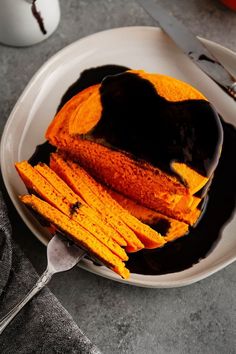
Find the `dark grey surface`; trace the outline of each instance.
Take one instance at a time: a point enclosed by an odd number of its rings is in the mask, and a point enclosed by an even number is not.
[[[228,353],[236,353],[236,262],[211,277],[188,287],[176,289],[144,289],[127,286],[104,279],[79,269],[75,269],[65,274],[57,275],[50,285],[51,289],[71,314],[85,334],[105,353],[182,353]],[[61,1],[62,17],[58,30],[46,41],[33,47],[20,49],[0,46],[0,129],[2,129],[12,108],[23,89],[31,77],[46,59],[63,47],[77,39],[100,30],[127,25],[154,25],[153,21],[134,1],[116,0],[89,0],[85,1],[68,0]],[[160,2],[197,34],[236,50],[236,13],[229,11],[216,0],[166,0]],[[46,260],[45,248],[41,245],[12,212],[18,240],[22,248],[39,272],[43,270]]]

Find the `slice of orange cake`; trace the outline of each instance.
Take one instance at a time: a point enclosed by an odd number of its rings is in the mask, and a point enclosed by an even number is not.
[[[87,206],[81,198],[75,193],[73,191],[53,170],[43,163],[38,163],[34,168],[60,193],[74,206],[74,209],[76,209],[76,205],[83,205],[83,212],[87,215],[94,220],[94,222],[98,223],[104,232],[121,246],[127,246],[127,243],[123,237],[113,228],[109,224],[103,217],[102,220],[102,224],[100,221],[101,217],[100,213],[97,212],[91,208]]]
[[[86,230],[73,220],[48,203],[33,195],[26,195],[21,197],[21,201],[27,206],[32,209],[47,221],[55,226],[57,230],[61,232],[71,239],[77,244],[81,247],[81,246],[86,250],[93,255],[99,260],[121,276],[126,279],[129,277],[129,270],[125,267],[125,263],[121,259],[111,252],[109,248],[92,235]]]
[[[98,218],[98,224],[87,214],[89,213],[84,213],[84,207],[82,203],[78,204],[77,202],[74,204],[69,203],[65,196],[59,192],[45,179],[37,172],[38,171],[25,161],[16,164],[17,170],[28,188],[61,212],[68,216],[72,220],[78,223],[82,227],[87,230],[108,247],[112,252],[118,256],[123,260],[127,260],[128,257],[123,248],[120,247],[118,243],[114,241],[112,237],[109,237],[109,235],[104,233],[102,227],[99,226],[102,225],[102,220]]]
[[[167,242],[172,241],[187,234],[189,230],[189,225],[185,223],[167,216],[145,207],[126,197],[117,192],[110,189],[106,188],[107,193],[109,193],[111,197],[132,215],[134,216],[142,222],[150,226],[156,230],[164,237]]]
[[[50,166],[69,184],[71,188],[89,203],[93,207],[103,215],[107,215],[108,218],[112,217],[116,219],[118,218],[126,225],[126,229],[132,230],[140,241],[144,244],[145,248],[155,248],[163,246],[165,242],[164,238],[158,233],[145,224],[141,222],[130,214],[124,209],[107,193],[103,187],[99,184],[90,176],[77,164],[72,161],[63,159],[59,154],[52,154],[51,157]],[[126,235],[126,240],[128,244],[128,251],[134,251],[133,247],[138,247],[138,245],[128,243],[129,241]]]

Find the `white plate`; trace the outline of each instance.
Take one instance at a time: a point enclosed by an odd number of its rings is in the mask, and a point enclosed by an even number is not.
[[[48,235],[44,228],[40,226],[19,201],[17,196],[26,192],[25,188],[14,168],[14,162],[29,158],[37,145],[45,141],[44,133],[49,123],[52,119],[62,96],[65,91],[79,76],[84,69],[105,64],[117,64],[153,72],[158,72],[172,76],[190,83],[204,93],[215,106],[226,121],[236,124],[236,103],[229,97],[188,59],[160,29],[149,27],[128,27],[109,30],[95,34],[80,40],[63,49],[46,62],[33,77],[18,100],[8,120],[2,137],[1,148],[1,166],[4,181],[9,194],[17,210],[24,221],[39,240],[46,244]],[[157,276],[151,276],[132,274],[128,281],[124,281],[105,267],[98,267],[85,260],[80,263],[81,267],[102,276],[118,281],[122,281],[130,284],[147,287],[175,287],[189,284],[204,278],[226,266],[236,259],[236,218],[234,217],[225,227],[221,238],[217,245],[206,258],[190,268],[180,272]],[[227,67],[236,77],[236,54],[218,44],[201,39]]]

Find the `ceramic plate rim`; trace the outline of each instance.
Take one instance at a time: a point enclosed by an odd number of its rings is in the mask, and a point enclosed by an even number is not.
[[[157,31],[162,32],[159,27],[141,26],[132,26],[128,27],[120,27],[95,33],[80,39],[68,45],[49,58],[37,71],[33,76],[18,99],[12,111],[9,116],[2,135],[0,151],[1,167],[3,179],[5,185],[8,193],[14,205],[22,219],[34,235],[46,246],[45,236],[39,235],[37,228],[31,220],[29,216],[14,195],[13,190],[7,175],[6,166],[4,159],[5,146],[9,132],[9,128],[16,117],[16,113],[19,108],[24,102],[25,98],[29,92],[33,89],[35,84],[58,58],[62,57],[69,51],[82,43],[94,38],[105,35],[108,33],[122,31],[138,31],[142,30],[151,31]],[[230,264],[236,260],[236,254],[227,260],[214,266],[207,271],[193,275],[185,276],[184,279],[178,279],[178,275],[184,272],[170,273],[177,279],[169,281],[162,279],[162,275],[153,276],[132,274],[130,280],[126,281],[121,279],[114,273],[104,267],[98,267],[94,265],[89,261],[85,260],[79,264],[80,267],[98,275],[120,282],[137,286],[153,288],[168,288],[184,286],[194,283],[209,276]],[[227,52],[234,57],[236,63],[236,54],[232,51],[214,42],[201,38],[201,39],[206,45],[211,44],[218,47],[223,51]]]

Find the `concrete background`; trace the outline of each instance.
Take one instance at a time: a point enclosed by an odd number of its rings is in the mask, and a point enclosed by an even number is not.
[[[80,327],[104,353],[134,353],[138,354],[149,353],[183,353],[226,354],[236,353],[236,262],[211,277],[188,287],[172,289],[145,289],[123,285],[99,277],[77,268],[65,274],[57,275],[49,287],[71,314]],[[56,32],[46,41],[29,48],[13,48],[0,45],[0,132],[2,130],[11,110],[20,94],[31,77],[50,56],[68,44],[84,36],[101,30],[128,25],[155,25],[154,21],[134,1],[116,0],[68,0],[61,2],[61,22]],[[197,34],[236,50],[236,13],[227,9],[216,0],[168,0],[159,2]],[[46,264],[46,254],[45,249],[23,224],[12,208],[11,216],[14,221],[15,237],[38,271],[42,271]]]

